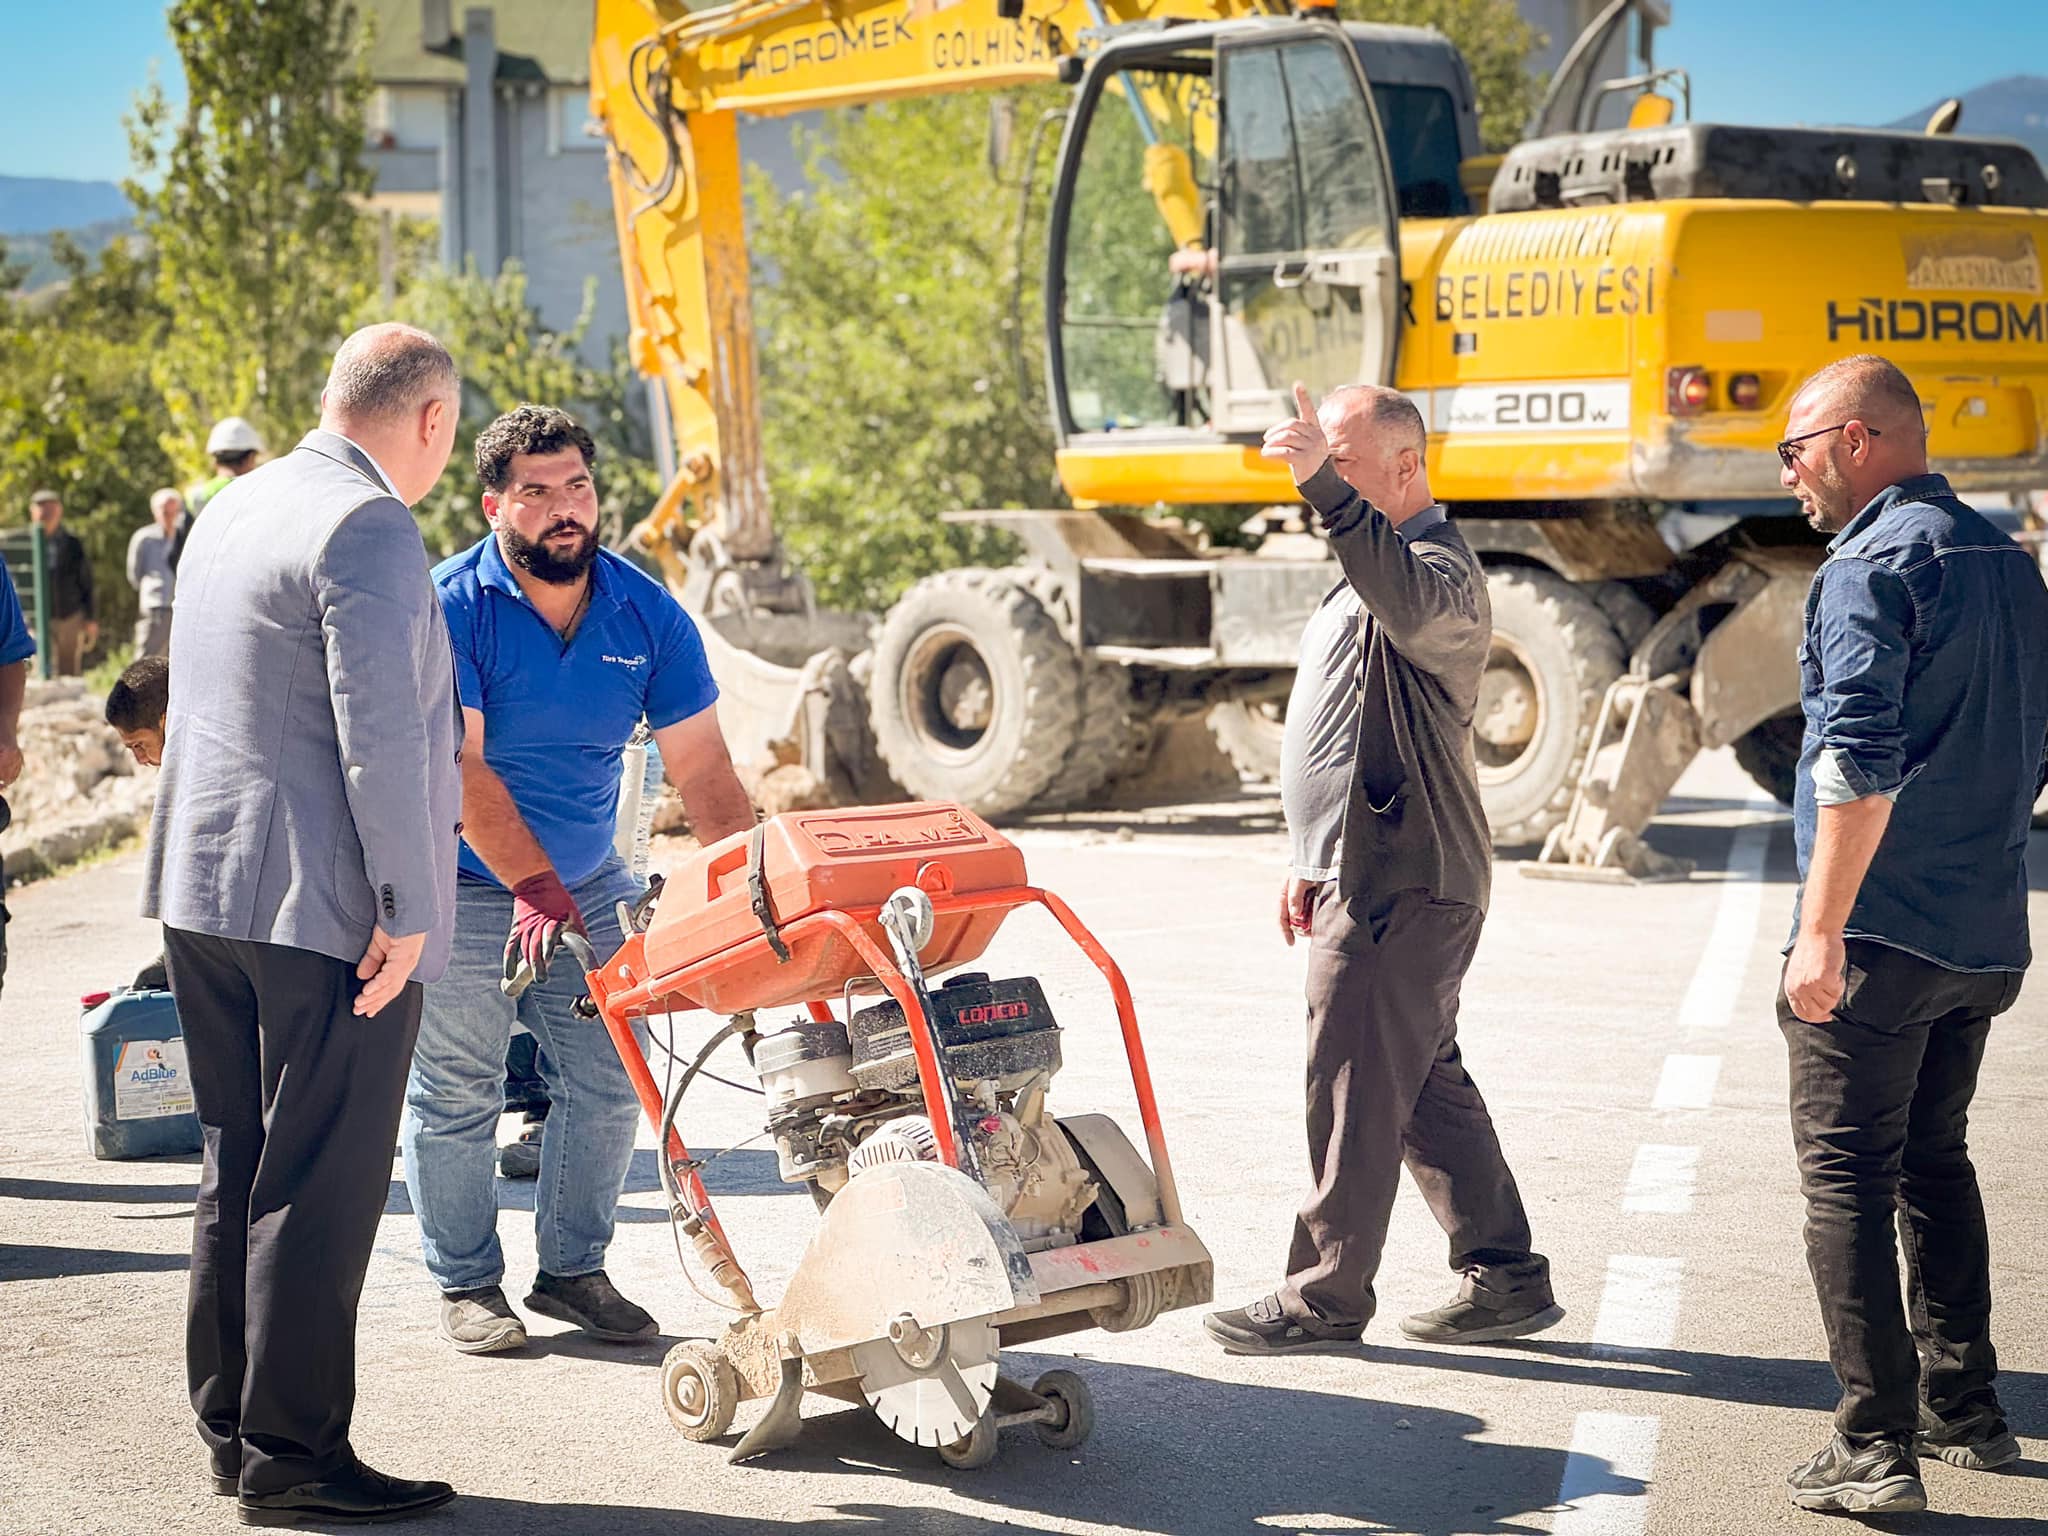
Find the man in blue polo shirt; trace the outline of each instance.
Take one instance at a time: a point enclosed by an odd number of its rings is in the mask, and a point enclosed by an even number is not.
[[[23,757],[17,740],[18,720],[24,702],[30,661],[37,650],[26,625],[10,571],[0,562],[0,794],[22,775]],[[8,917],[4,902],[5,883],[4,864],[0,864],[0,983],[4,983],[7,955],[5,931]],[[0,829],[5,827],[6,817],[0,815]]]
[[[450,631],[464,721],[462,833],[454,951],[444,979],[428,988],[408,1090],[401,1146],[427,1267],[443,1294],[440,1331],[460,1352],[485,1353],[523,1346],[527,1332],[501,1290],[505,1264],[496,1229],[495,1140],[508,1042],[516,1021],[536,1037],[553,1106],[542,1139],[535,1209],[539,1272],[525,1306],[603,1339],[632,1339],[656,1332],[655,1320],[616,1290],[602,1269],[634,1141],[639,1104],[602,1022],[576,1018],[571,1007],[585,988],[574,963],[554,963],[564,930],[587,934],[602,957],[624,940],[616,909],[642,891],[612,847],[623,749],[643,716],[697,834],[706,844],[754,824],[753,810],[734,772],[713,706],[718,695],[694,624],[664,588],[597,543],[592,437],[561,410],[525,404],[499,418],[478,439],[475,452],[490,534],[433,573]],[[504,987],[530,974],[532,982],[514,999]]]

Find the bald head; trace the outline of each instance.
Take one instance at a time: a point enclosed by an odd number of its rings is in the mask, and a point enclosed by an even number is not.
[[[459,378],[452,358],[439,341],[423,330],[397,322],[364,326],[346,339],[336,354],[321,399],[321,426],[345,436],[371,453],[410,506],[437,481],[451,451],[459,409]]]
[[[1811,524],[1820,531],[1837,532],[1877,495],[1892,485],[1927,473],[1927,435],[1918,391],[1901,369],[1884,357],[1866,354],[1846,357],[1816,372],[1799,388],[1788,415],[1781,482],[1798,499]]]
[[[1330,464],[1359,494],[1396,522],[1433,504],[1424,467],[1428,434],[1419,410],[1400,390],[1374,385],[1350,385],[1327,394],[1317,414],[1330,445]]]

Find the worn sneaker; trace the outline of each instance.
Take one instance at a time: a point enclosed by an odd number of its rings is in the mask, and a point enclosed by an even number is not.
[[[496,1285],[468,1290],[443,1293],[440,1317],[440,1334],[461,1353],[483,1354],[520,1348],[528,1343],[528,1335],[519,1317],[511,1308],[501,1288]]]
[[[1997,1407],[1979,1409],[1953,1422],[1946,1422],[1928,1406],[1922,1403],[1915,1447],[1919,1454],[1934,1456],[1949,1464],[1971,1470],[1995,1470],[2018,1460],[2023,1450]]]
[[[541,1138],[545,1123],[536,1123],[526,1127],[518,1139],[501,1147],[499,1151],[499,1172],[507,1179],[521,1180],[537,1178],[541,1157]]]
[[[1206,1331],[1230,1354],[1253,1355],[1347,1352],[1356,1348],[1362,1338],[1363,1326],[1339,1327],[1286,1315],[1277,1293],[1262,1298],[1245,1307],[1214,1312],[1203,1318]]]
[[[1805,1510],[1854,1514],[1897,1514],[1924,1510],[1928,1505],[1916,1457],[1903,1440],[1879,1440],[1859,1450],[1837,1433],[1823,1449],[1788,1477],[1794,1504]]]
[[[1507,1305],[1496,1307],[1462,1295],[1439,1307],[1407,1316],[1398,1324],[1401,1334],[1412,1341],[1436,1344],[1473,1344],[1517,1339],[1544,1331],[1562,1320],[1566,1311],[1547,1296],[1542,1299],[1510,1299]]]
[[[659,1327],[649,1313],[623,1296],[601,1269],[586,1275],[564,1278],[540,1271],[525,1302],[529,1309],[551,1318],[568,1322],[600,1340],[625,1341],[655,1335]]]

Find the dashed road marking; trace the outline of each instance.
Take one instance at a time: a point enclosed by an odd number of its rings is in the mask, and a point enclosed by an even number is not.
[[[1721,1065],[1721,1057],[1713,1055],[1673,1054],[1666,1057],[1651,1106],[1658,1110],[1697,1110],[1710,1108]]]
[[[1629,1173],[1623,1197],[1623,1211],[1630,1213],[1684,1215],[1692,1210],[1700,1153],[1699,1147],[1646,1144],[1639,1147]]]
[[[1552,1527],[1554,1536],[1637,1536],[1644,1530],[1648,1512],[1650,1482],[1661,1425],[1656,1417],[1585,1411],[1576,1417],[1558,1497],[1562,1507]]]
[[[1763,876],[1773,828],[1772,821],[1741,826],[1735,831],[1712,927],[1678,1013],[1678,1027],[1688,1038],[1719,1033],[1732,1019],[1746,975],[1760,917],[1764,893]]]
[[[1655,1350],[1669,1348],[1675,1337],[1683,1282],[1683,1261],[1679,1258],[1615,1255],[1609,1258],[1607,1274],[1590,1342],[1596,1347],[1620,1350]]]

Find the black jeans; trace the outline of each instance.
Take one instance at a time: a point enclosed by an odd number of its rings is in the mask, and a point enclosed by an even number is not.
[[[351,1464],[349,1433],[355,1397],[357,1307],[376,1232],[391,1188],[392,1159],[407,1073],[420,1023],[423,987],[415,981],[372,1019],[350,1011],[361,986],[348,963],[296,948],[205,935],[164,927],[169,977],[187,1047],[205,1154],[195,1213],[187,1324],[188,1387],[202,1439],[222,1472],[239,1468],[241,1491],[259,1495],[332,1475]]]
[[[1827,1336],[1830,1360],[1842,1390],[1835,1426],[1854,1444],[1913,1433],[1922,1400],[1948,1422],[1997,1407],[1986,1221],[1966,1142],[1967,1118],[1992,1017],[2011,1007],[2021,987],[2021,972],[1955,972],[1880,943],[1847,942],[1847,990],[1832,1019],[1815,1025],[1796,1018],[1781,986],[1776,1010],[1789,1051],[1792,1129],[1806,1203],[1805,1245]],[[1903,1245],[1910,1317],[1902,1303],[1897,1251]]]
[[[1449,1265],[1461,1278],[1461,1293],[1496,1310],[1551,1301],[1547,1259],[1531,1251],[1529,1220],[1483,1099],[1464,1065],[1455,1034],[1459,994],[1485,919],[1477,907],[1431,899],[1418,889],[1375,900],[1343,900],[1332,881],[1317,898],[1308,968],[1307,1124],[1313,1186],[1297,1217],[1281,1299],[1286,1312],[1343,1327],[1370,1323],[1376,1308],[1375,1281],[1404,1162],[1449,1241]]]

